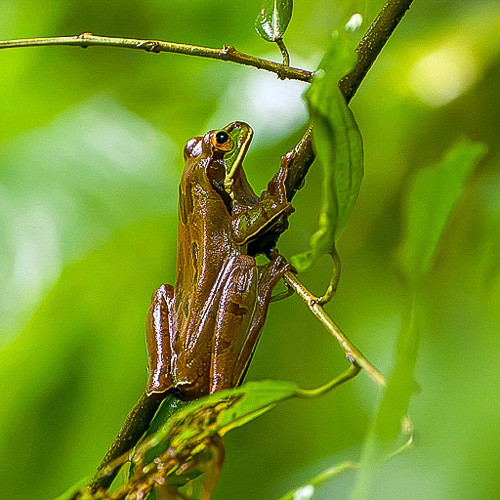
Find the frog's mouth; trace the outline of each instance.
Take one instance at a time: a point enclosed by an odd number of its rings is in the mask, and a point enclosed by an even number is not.
[[[230,152],[226,153],[224,160],[226,165],[226,170],[224,182],[224,189],[232,198],[233,192],[232,187],[238,170],[241,166],[252,139],[253,131],[251,127],[245,123],[241,122],[233,122],[224,128],[223,130],[228,133],[233,142],[234,146]]]

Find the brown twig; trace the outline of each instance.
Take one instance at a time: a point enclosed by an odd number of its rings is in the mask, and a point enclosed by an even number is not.
[[[358,57],[358,61],[354,69],[339,82],[339,86],[348,103],[352,99],[362,81],[399,23],[414,0],[388,0],[374,21],[369,27],[356,49]]]
[[[252,56],[239,51],[230,45],[224,46],[220,49],[156,40],[149,40],[101,36],[86,32],[76,36],[34,38],[0,41],[0,49],[20,47],[47,46],[57,45],[86,47],[95,46],[107,46],[142,50],[154,53],[167,52],[221,60],[228,61],[261,69],[275,73],[282,79],[292,79],[307,82],[312,82],[313,73],[303,69],[295,68],[268,60]]]
[[[358,56],[358,62],[350,73],[340,80],[339,86],[348,104],[352,99],[364,78],[397,26],[414,0],[388,0],[377,17],[366,32],[356,49]],[[289,202],[302,186],[305,177],[315,157],[312,145],[312,129],[309,127],[298,144],[287,155],[290,165],[291,174],[286,182],[287,195]]]

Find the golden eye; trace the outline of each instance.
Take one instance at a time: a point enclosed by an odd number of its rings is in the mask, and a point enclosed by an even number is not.
[[[222,151],[230,151],[233,147],[233,143],[226,131],[220,131],[211,136],[211,141],[213,146],[218,149]]]

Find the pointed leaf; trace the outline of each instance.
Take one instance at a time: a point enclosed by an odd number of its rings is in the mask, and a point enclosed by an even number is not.
[[[249,382],[237,388],[221,391],[190,404],[174,414],[173,418],[169,419],[166,425],[155,433],[156,440],[161,441],[170,436],[168,440],[178,441],[180,446],[192,436],[215,432],[222,436],[234,428],[239,427],[268,411],[279,401],[292,397],[297,393],[298,389],[296,383],[270,380],[269,381]],[[194,414],[198,418],[193,418]]]
[[[354,117],[347,105],[338,85],[339,80],[353,68],[355,61],[354,44],[347,35],[341,37],[337,34],[332,41],[331,45],[324,58],[310,88],[305,95],[309,110],[313,129],[313,145],[324,172],[323,189],[323,201],[319,219],[319,228],[311,237],[309,250],[292,258],[293,265],[300,271],[307,269],[319,258],[326,253],[331,253],[350,216],[358,195],[363,174],[363,154],[362,139]]]
[[[417,174],[407,202],[407,232],[406,237],[401,247],[399,256],[401,266],[409,279],[413,280],[427,273],[430,269],[440,240],[455,206],[465,188],[468,177],[486,151],[485,145],[481,143],[474,143],[467,139],[463,138],[457,141],[442,160],[436,167],[423,169]]]
[[[454,207],[465,188],[467,177],[485,152],[485,145],[461,138],[448,152],[442,161],[436,167],[424,169],[417,173],[407,204],[407,236],[400,253],[400,261],[409,281],[412,295],[406,318],[399,333],[394,368],[390,376],[382,399],[364,444],[359,477],[352,499],[361,499],[369,496],[372,479],[377,468],[386,458],[395,445],[400,432],[402,419],[407,414],[411,398],[415,391],[414,372],[417,359],[420,335],[418,313],[425,307],[419,303],[420,293],[417,280],[430,270],[438,244]]]
[[[271,42],[275,42],[283,37],[283,35],[287,28],[291,18],[293,9],[293,0],[265,0],[263,5],[256,19],[255,24],[256,30],[261,37],[267,41]]]

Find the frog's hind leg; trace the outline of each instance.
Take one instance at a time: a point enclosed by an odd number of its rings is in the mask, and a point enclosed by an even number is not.
[[[215,338],[211,371],[211,392],[224,388],[237,386],[241,379],[252,356],[264,324],[273,289],[289,266],[285,259],[276,254],[269,263],[261,267],[257,267],[255,259],[247,255],[240,255],[234,258],[224,281],[217,318]]]
[[[173,383],[171,365],[171,337],[173,325],[173,312],[174,288],[170,285],[164,284],[155,291],[152,297],[147,317],[146,339],[148,352],[149,364],[149,374],[146,391],[148,395],[155,393],[164,393],[173,387]]]
[[[244,343],[238,357],[234,373],[238,379],[235,385],[241,382],[257,344],[266,319],[268,308],[271,301],[272,293],[274,288],[281,279],[286,271],[290,269],[290,264],[280,255],[275,251],[270,254],[271,261],[265,265],[259,267],[259,273],[257,299],[255,308]]]
[[[225,388],[234,387],[238,382],[238,377],[234,378],[234,368],[240,353],[246,340],[245,338],[250,326],[257,303],[258,283],[258,268],[254,258],[247,255],[237,255],[230,260],[224,273],[223,280],[220,285],[221,292],[216,321],[210,373],[210,393]]]

